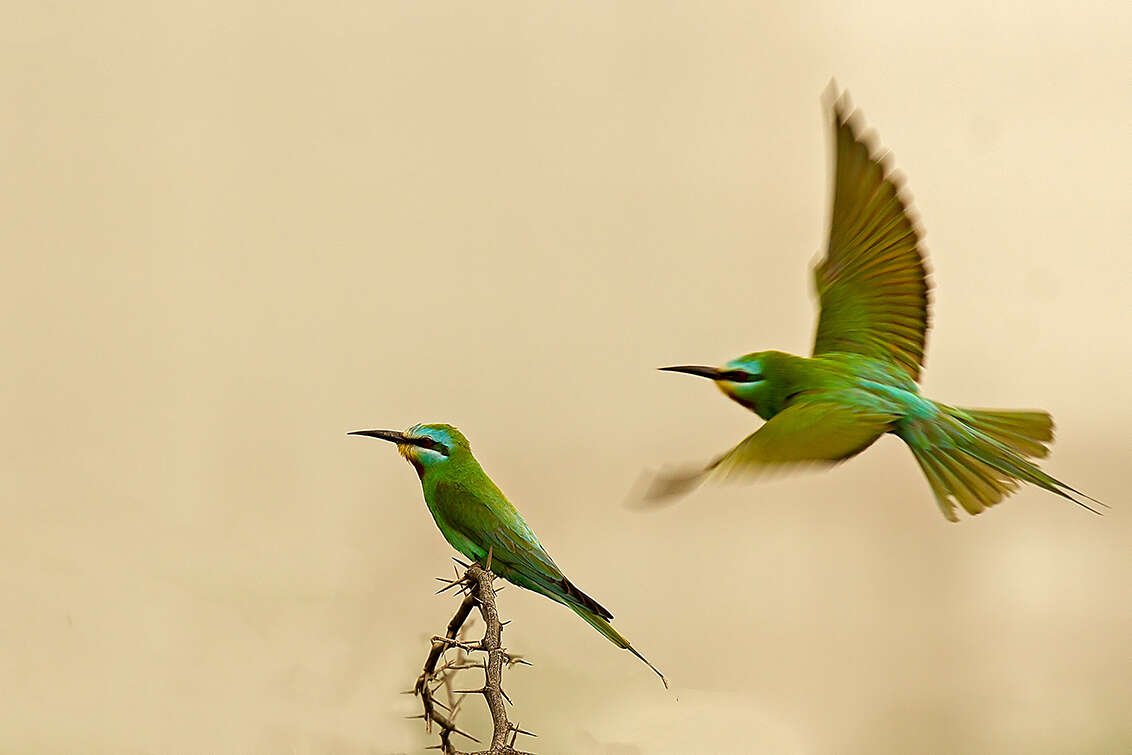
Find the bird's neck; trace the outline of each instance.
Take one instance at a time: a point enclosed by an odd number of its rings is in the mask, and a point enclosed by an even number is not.
[[[421,482],[424,495],[431,508],[436,500],[437,489],[441,484],[454,488],[462,488],[473,492],[481,489],[494,488],[494,484],[473,456],[469,454],[452,457],[442,464],[426,468],[421,476]]]

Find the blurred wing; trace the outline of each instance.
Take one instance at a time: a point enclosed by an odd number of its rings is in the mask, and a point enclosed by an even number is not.
[[[461,486],[440,481],[436,493],[446,501],[444,516],[447,522],[478,548],[482,550],[481,558],[485,558],[490,549],[493,564],[504,564],[514,574],[500,574],[524,587],[541,592],[569,604],[577,604],[606,619],[613,618],[609,611],[573,585],[563,574],[517,511],[501,492],[491,491],[492,500],[484,501],[482,493],[478,494]]]
[[[815,284],[821,305],[813,355],[845,351],[878,359],[902,368],[914,380],[918,380],[923,362],[928,322],[929,286],[923,256],[918,248],[919,236],[900,193],[901,179],[892,173],[885,155],[874,156],[862,135],[857,111],[849,112],[847,99],[843,96],[833,103],[836,161],[830,233],[826,257],[815,268]]]
[[[870,408],[856,406],[819,394],[812,398],[801,398],[773,417],[739,444],[704,468],[693,472],[664,475],[655,480],[645,496],[647,500],[658,501],[686,493],[708,477],[724,477],[737,473],[756,473],[785,468],[807,463],[835,463],[850,457],[865,449],[890,428],[897,415]]]

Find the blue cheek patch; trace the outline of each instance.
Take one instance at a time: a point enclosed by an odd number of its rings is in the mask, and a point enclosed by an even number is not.
[[[417,462],[426,467],[435,466],[442,463],[449,458],[439,452],[422,449],[415,455]]]

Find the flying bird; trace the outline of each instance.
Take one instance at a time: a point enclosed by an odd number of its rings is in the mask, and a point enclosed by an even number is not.
[[[687,365],[659,368],[709,378],[729,398],[757,414],[766,424],[704,468],[658,476],[645,493],[646,501],[658,502],[687,492],[705,479],[737,473],[758,473],[806,463],[837,463],[860,453],[887,432],[906,442],[927,479],[942,514],[957,522],[956,503],[972,516],[1001,501],[1023,482],[1034,484],[1098,513],[1080,498],[1104,505],[1042,471],[1031,459],[1045,457],[1053,437],[1053,421],[1045,411],[961,409],[923,397],[918,389],[929,322],[929,281],[917,226],[902,188],[904,180],[892,170],[890,156],[878,151],[845,94],[835,98],[831,89],[835,168],[832,212],[826,254],[813,270],[820,311],[811,358],[775,351],[752,352],[717,367]]]
[[[415,468],[420,479],[426,504],[443,536],[450,545],[465,556],[486,566],[489,559],[491,570],[511,583],[543,595],[569,608],[619,648],[626,649],[652,669],[668,687],[664,675],[608,623],[613,617],[609,611],[566,578],[519,513],[485,472],[473,455],[467,438],[456,428],[446,424],[417,424],[403,432],[388,430],[360,430],[348,434],[375,438],[395,443],[400,454]]]

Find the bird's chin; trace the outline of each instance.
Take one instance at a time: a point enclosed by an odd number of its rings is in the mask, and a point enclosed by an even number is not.
[[[727,397],[737,401],[741,401],[740,400],[735,393],[736,384],[732,382],[723,380],[714,381],[715,386]]]

